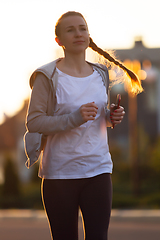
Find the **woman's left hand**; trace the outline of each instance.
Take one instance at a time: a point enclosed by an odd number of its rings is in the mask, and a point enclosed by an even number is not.
[[[110,109],[110,118],[113,125],[113,127],[118,124],[121,123],[125,114],[124,108],[121,106],[119,106],[116,110],[115,108],[115,104],[111,104]]]

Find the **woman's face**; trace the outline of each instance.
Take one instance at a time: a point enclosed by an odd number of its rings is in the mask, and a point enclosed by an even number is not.
[[[58,39],[55,40],[59,43],[59,45],[63,47],[64,51],[75,53],[81,52],[86,50],[86,49],[89,45],[89,35],[88,28],[85,21],[82,17],[78,16],[68,16],[63,19],[60,24],[60,35]]]

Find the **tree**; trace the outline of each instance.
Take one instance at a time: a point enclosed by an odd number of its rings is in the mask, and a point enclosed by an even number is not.
[[[13,161],[10,156],[7,156],[5,161],[4,170],[4,179],[5,179],[2,190],[2,193],[4,197],[6,196],[11,197],[16,196],[18,195],[19,197],[20,193],[19,178],[17,172],[15,168],[15,165]]]

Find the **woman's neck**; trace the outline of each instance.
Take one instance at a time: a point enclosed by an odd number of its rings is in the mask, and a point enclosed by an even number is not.
[[[79,54],[73,54],[75,55],[69,54],[65,54],[65,56],[61,61],[57,63],[57,67],[63,72],[72,76],[79,77],[83,77],[91,75],[93,72],[93,70],[91,66],[87,63],[85,59],[85,55]]]

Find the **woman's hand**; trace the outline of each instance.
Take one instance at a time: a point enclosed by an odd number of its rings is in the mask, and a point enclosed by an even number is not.
[[[125,114],[124,108],[121,106],[119,106],[116,110],[115,108],[115,104],[111,104],[110,109],[110,118],[113,125],[113,127],[118,124],[122,122],[120,121],[122,121]]]
[[[82,117],[85,122],[89,121],[90,120],[95,120],[95,119],[97,112],[98,108],[96,104],[93,102],[85,104],[80,107],[80,112]]]

